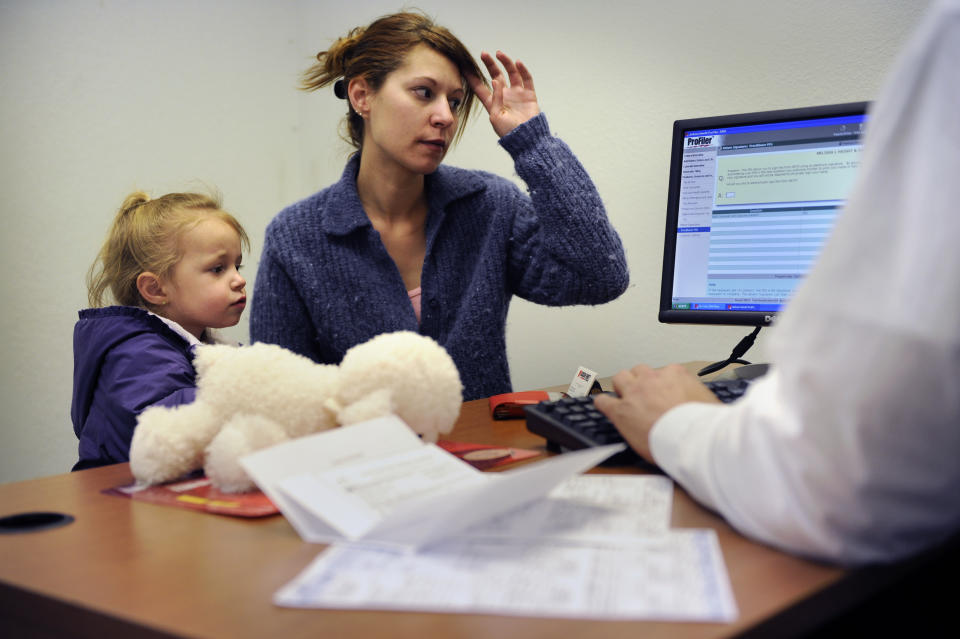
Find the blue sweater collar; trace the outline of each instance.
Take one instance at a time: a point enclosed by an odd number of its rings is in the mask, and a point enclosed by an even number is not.
[[[362,207],[357,190],[356,179],[359,168],[359,153],[355,153],[347,163],[339,181],[330,187],[329,192],[328,204],[322,213],[321,226],[324,232],[335,235],[346,235],[360,228],[371,225]],[[450,203],[478,192],[486,188],[484,182],[470,171],[442,165],[435,172],[426,176],[426,187],[428,200],[431,211],[444,211]]]

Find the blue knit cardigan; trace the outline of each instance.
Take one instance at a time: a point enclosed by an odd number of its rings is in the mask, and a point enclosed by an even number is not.
[[[499,140],[515,161],[516,172],[528,186],[529,196],[508,180],[486,172],[466,170],[442,165],[424,181],[429,208],[426,226],[427,248],[421,276],[422,316],[419,326],[399,271],[364,212],[355,186],[360,157],[354,154],[337,183],[281,211],[268,226],[255,284],[250,321],[251,340],[276,343],[321,363],[339,363],[348,348],[387,331],[409,330],[429,336],[445,347],[457,365],[467,400],[511,391],[504,327],[512,295],[545,305],[599,304],[617,298],[628,285],[628,271],[621,240],[610,224],[598,192],[580,162],[563,142],[552,136],[542,113]]]

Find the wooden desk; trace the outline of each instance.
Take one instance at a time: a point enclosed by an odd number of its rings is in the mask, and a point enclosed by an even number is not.
[[[733,624],[601,622],[474,615],[284,609],[271,604],[273,592],[300,572],[322,547],[304,543],[281,516],[257,520],[242,520],[145,503],[101,494],[102,490],[133,481],[127,464],[112,466],[0,486],[0,516],[25,511],[54,511],[72,514],[77,520],[66,527],[31,533],[0,535],[0,635],[7,637],[169,637],[349,637],[353,639],[390,638],[519,637],[526,639],[634,637],[716,637],[737,635],[834,583],[845,575],[842,570],[798,559],[744,539],[714,515],[694,503],[679,487],[675,489],[672,526],[716,528],[741,617]],[[451,440],[542,449],[544,440],[527,432],[523,420],[492,421],[485,399],[465,403]],[[602,472],[633,472],[628,469],[609,469]]]

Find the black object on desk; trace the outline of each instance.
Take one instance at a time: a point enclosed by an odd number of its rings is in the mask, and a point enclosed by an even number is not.
[[[567,397],[524,407],[528,431],[546,438],[548,451],[560,452],[624,442],[623,437],[615,427],[593,404],[593,395],[582,397]],[[706,385],[724,404],[734,401],[745,393],[751,382],[747,379],[707,381]],[[603,465],[635,465],[658,471],[656,466],[643,459],[632,449],[628,449],[609,458]]]
[[[5,516],[0,519],[0,534],[12,534],[33,532],[55,528],[67,525],[74,521],[74,517],[70,515],[61,513],[40,511],[32,511]]]

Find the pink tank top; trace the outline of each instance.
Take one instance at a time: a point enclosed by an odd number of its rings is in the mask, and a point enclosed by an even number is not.
[[[420,322],[421,316],[421,299],[422,287],[418,287],[415,289],[408,291],[408,295],[414,310],[418,323]]]

